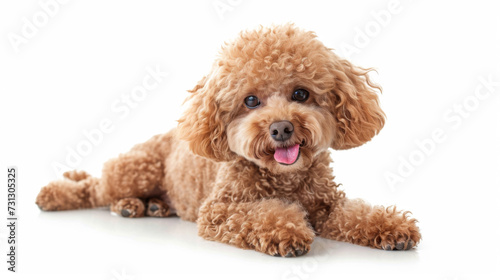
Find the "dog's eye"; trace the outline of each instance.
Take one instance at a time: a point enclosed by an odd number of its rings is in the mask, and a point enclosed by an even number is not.
[[[250,95],[252,96],[247,96],[244,101],[245,105],[250,109],[253,109],[259,106],[260,105],[260,101],[256,96]]]
[[[309,96],[309,92],[307,90],[303,89],[298,89],[294,91],[292,95],[292,100],[300,102],[303,102],[307,100]]]

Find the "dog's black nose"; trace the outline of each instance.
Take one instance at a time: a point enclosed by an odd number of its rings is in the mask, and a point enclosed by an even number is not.
[[[292,135],[294,130],[294,127],[292,123],[288,121],[279,121],[272,123],[270,126],[270,133],[272,138],[277,141],[285,141],[291,138]]]

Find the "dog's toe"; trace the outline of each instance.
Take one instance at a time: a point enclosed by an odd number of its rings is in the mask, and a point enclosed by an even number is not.
[[[414,244],[413,240],[409,240],[407,246],[406,245],[405,250],[409,250],[413,248]]]
[[[295,255],[297,256],[301,256],[307,254],[308,251],[304,249],[305,250],[297,249],[296,248]]]
[[[124,217],[128,217],[132,214],[131,213],[128,209],[122,209],[121,211],[121,215]]]
[[[395,250],[408,250],[412,249],[415,243],[410,238],[410,240],[398,242],[396,245]]]
[[[148,206],[146,214],[147,216],[158,217],[167,217],[170,215],[169,206],[165,202],[158,198],[150,198],[148,202]]]
[[[384,245],[382,248],[383,250],[387,250],[389,251],[393,250],[397,251],[408,250],[412,249],[414,247],[415,243],[414,241],[410,239],[411,240],[400,240],[400,241],[396,243],[396,242]]]
[[[283,256],[279,253],[274,254],[273,256],[278,257],[283,257],[287,258],[292,257],[298,257],[306,254],[309,251],[306,249],[294,248],[290,248],[289,252]]]
[[[151,212],[155,212],[159,209],[158,205],[154,204],[150,205],[149,209]]]

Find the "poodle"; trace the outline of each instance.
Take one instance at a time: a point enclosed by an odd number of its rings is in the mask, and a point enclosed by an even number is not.
[[[110,206],[111,211],[125,217],[140,217],[145,216],[164,217],[176,215],[185,220],[196,222],[200,237],[276,256],[290,257],[303,255],[308,252],[315,236],[386,250],[409,250],[419,243],[421,236],[415,219],[393,207],[373,206],[359,199],[349,199],[334,181],[329,148],[341,150],[357,147],[371,140],[384,126],[386,116],[379,106],[378,93],[382,90],[367,76],[372,69],[360,68],[341,58],[317,39],[315,33],[302,30],[291,23],[272,27],[241,32],[237,39],[223,46],[209,74],[201,79],[191,91],[186,101],[187,109],[178,121],[178,127],[165,134],[156,136],[109,161],[104,165],[101,178],[93,177],[82,171],[71,171],[64,174],[65,179],[51,182],[40,191],[35,203],[44,211],[52,211]]]

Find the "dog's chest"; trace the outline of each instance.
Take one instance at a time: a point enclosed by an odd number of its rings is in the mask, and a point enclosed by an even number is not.
[[[303,205],[312,205],[315,207],[328,203],[335,199],[337,192],[337,186],[333,181],[333,177],[328,169],[326,164],[318,165],[314,165],[307,170],[290,173],[276,174],[270,172],[266,169],[242,161],[236,164],[226,165],[221,168],[215,185],[217,186],[215,190],[220,198],[235,202],[247,202],[273,198],[285,200],[291,202],[298,202]]]
[[[316,200],[320,199],[327,194],[332,192],[333,190],[331,186],[325,185],[326,181],[320,182],[315,182],[308,177],[301,174],[291,175],[286,173],[286,176],[280,175],[269,177],[269,176],[261,179],[259,184],[263,187],[261,194],[262,198],[276,198],[300,202],[305,205],[310,204],[314,204]]]

